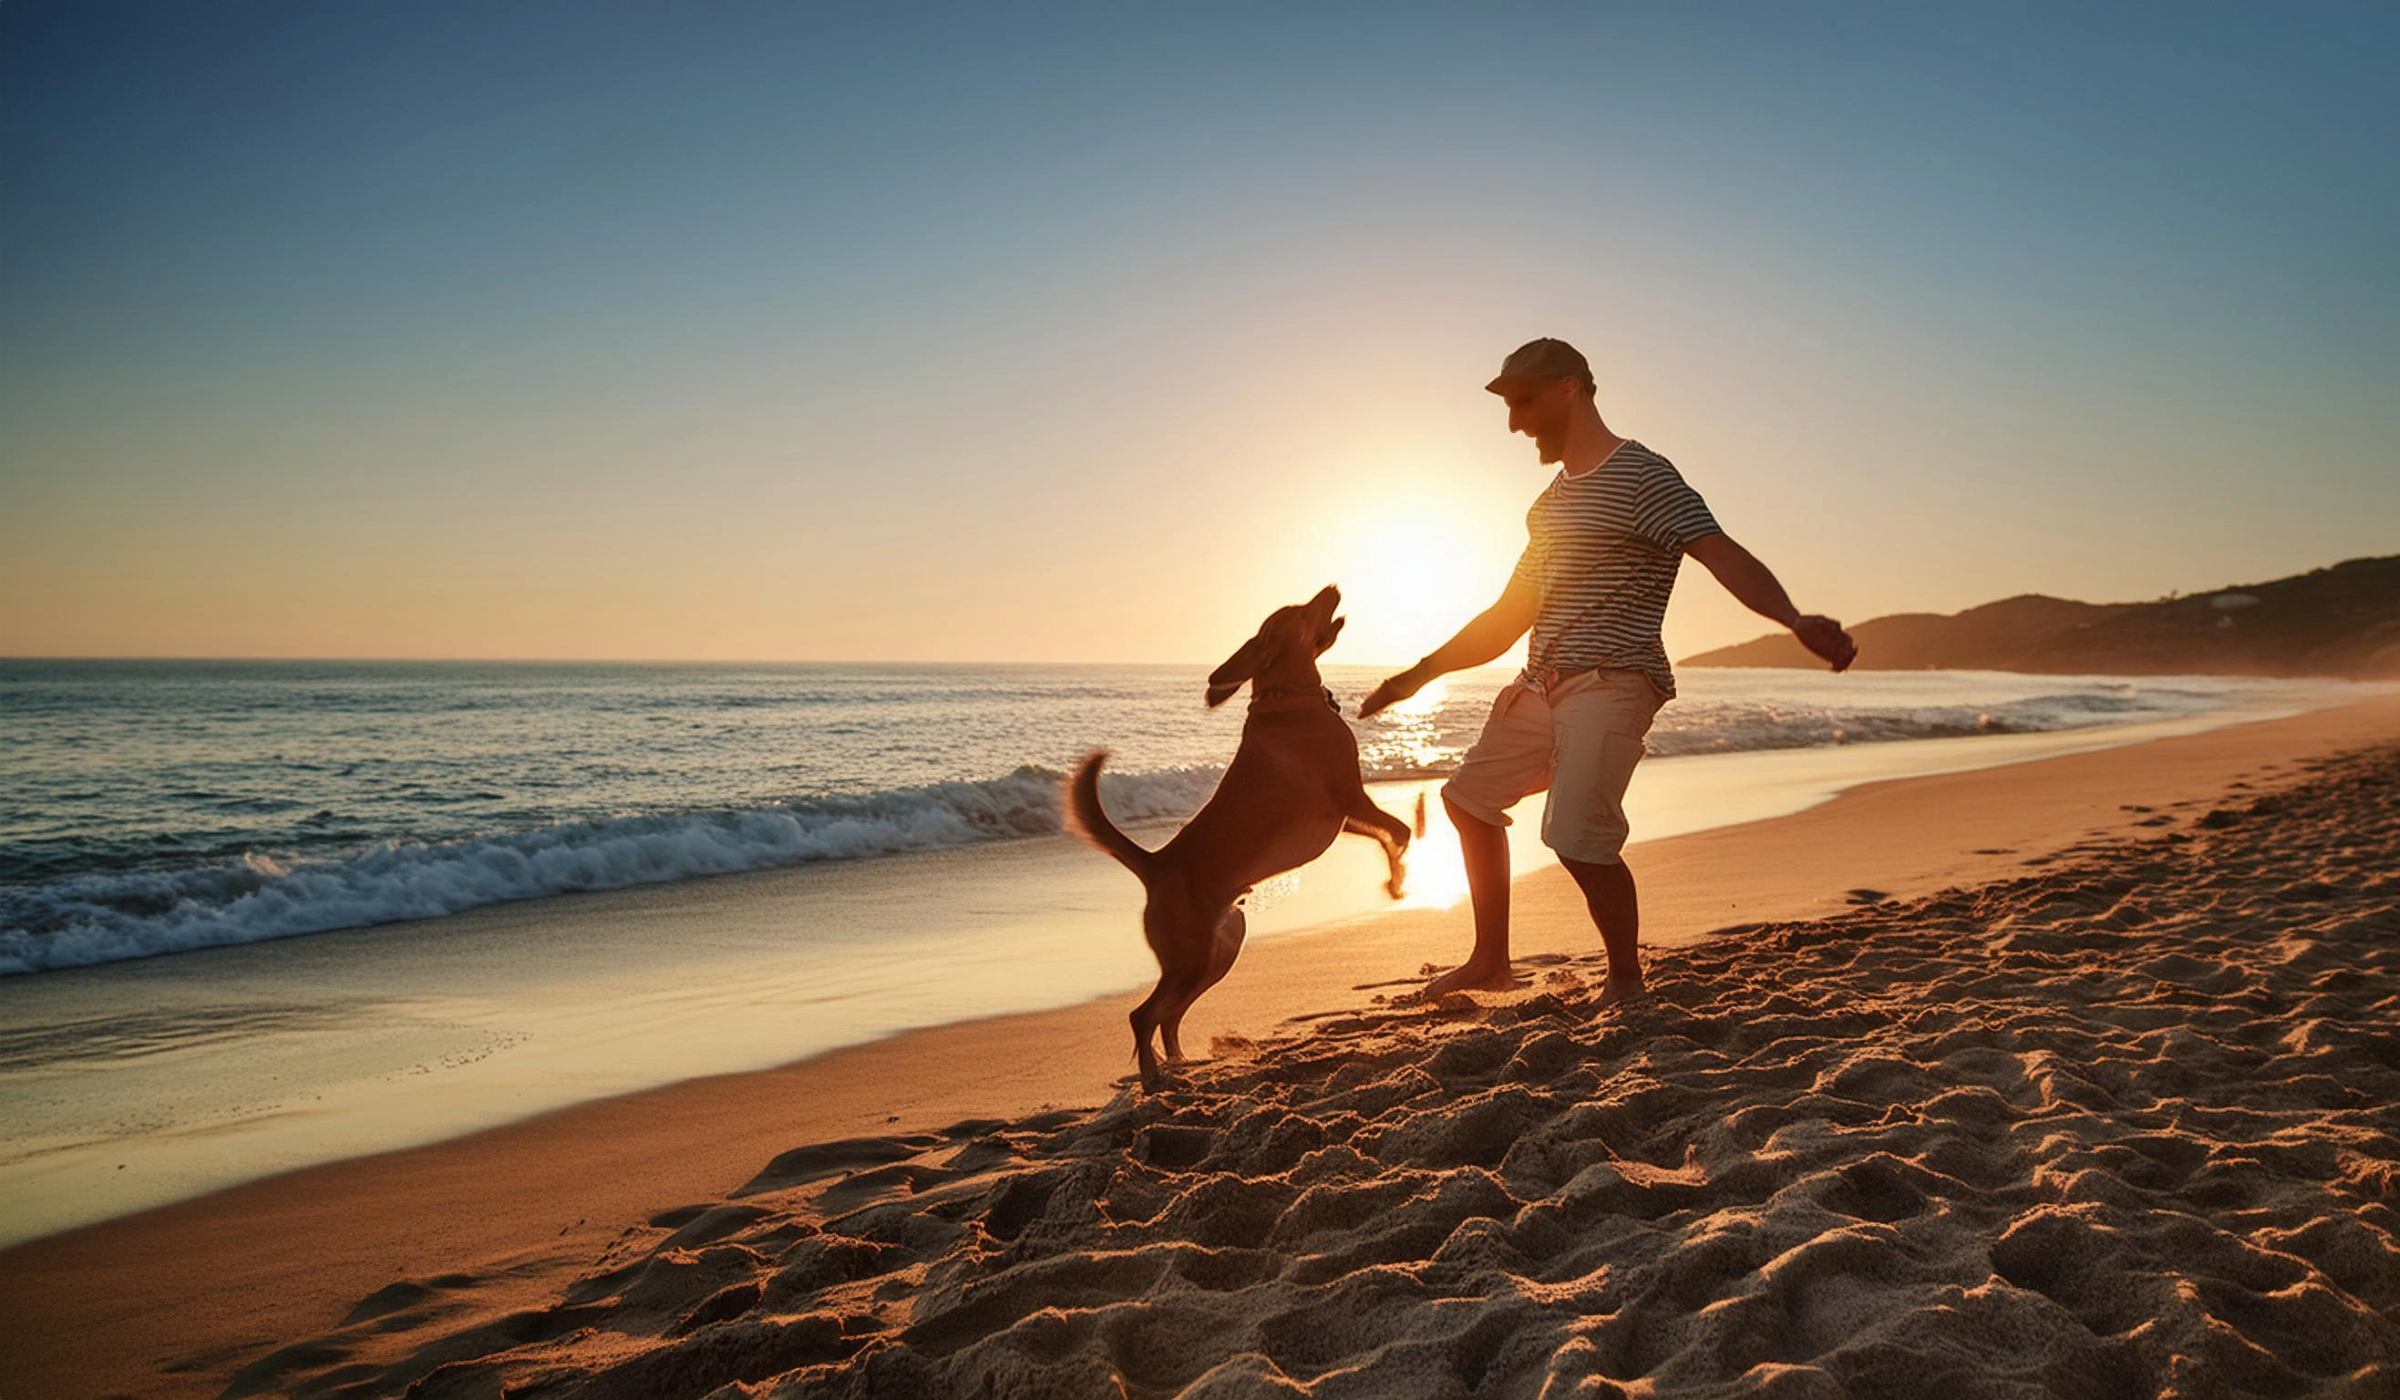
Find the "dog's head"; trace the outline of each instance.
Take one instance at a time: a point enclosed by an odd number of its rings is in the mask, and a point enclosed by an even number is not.
[[[1339,589],[1329,585],[1306,603],[1279,608],[1265,619],[1256,633],[1208,677],[1206,698],[1209,707],[1220,706],[1247,681],[1272,681],[1295,688],[1313,688],[1320,685],[1314,659],[1332,646],[1346,620],[1334,614],[1340,603]]]

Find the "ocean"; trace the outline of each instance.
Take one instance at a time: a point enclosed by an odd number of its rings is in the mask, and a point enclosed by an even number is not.
[[[1103,801],[1127,825],[1177,821],[1205,802],[1238,738],[1243,702],[1205,708],[1199,667],[0,661],[0,975],[21,975],[454,914],[499,902],[992,842],[1058,839],[1058,779],[1087,751],[1110,748]],[[1654,758],[2078,730],[2185,718],[2265,703],[2313,684],[2215,678],[2046,677],[1964,672],[1849,673],[1688,669],[1648,740]],[[1371,782],[1440,776],[1466,752],[1506,669],[1455,675],[1407,707],[1355,726]],[[1383,668],[1334,665],[1324,677],[1351,712]]]

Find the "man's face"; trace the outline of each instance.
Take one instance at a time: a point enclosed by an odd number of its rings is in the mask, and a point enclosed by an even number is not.
[[[1567,395],[1576,387],[1567,379],[1553,379],[1515,388],[1504,397],[1509,409],[1509,429],[1512,434],[1522,432],[1534,439],[1541,463],[1550,464],[1562,462],[1569,426],[1569,401]]]

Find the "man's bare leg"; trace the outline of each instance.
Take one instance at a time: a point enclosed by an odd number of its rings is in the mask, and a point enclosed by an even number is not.
[[[1422,993],[1431,999],[1456,990],[1515,990],[1524,984],[1514,975],[1509,952],[1510,893],[1507,830],[1466,813],[1445,797],[1445,808],[1458,834],[1474,914],[1475,946],[1467,962],[1429,982]]]
[[[1601,935],[1609,960],[1608,980],[1598,1005],[1609,1006],[1638,993],[1644,988],[1638,949],[1639,914],[1637,890],[1631,871],[1622,861],[1603,864],[1562,859],[1560,863],[1574,878],[1585,895],[1588,908]]]

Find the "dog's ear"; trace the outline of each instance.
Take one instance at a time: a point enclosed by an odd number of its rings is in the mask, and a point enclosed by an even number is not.
[[[1220,706],[1257,673],[1265,658],[1268,648],[1263,632],[1248,640],[1208,677],[1206,703],[1212,708]]]

